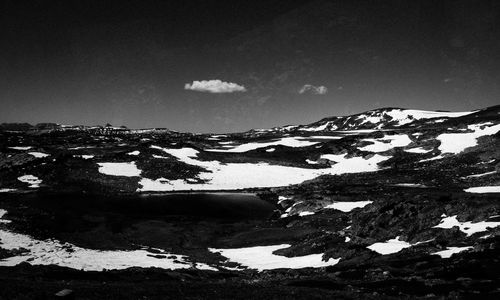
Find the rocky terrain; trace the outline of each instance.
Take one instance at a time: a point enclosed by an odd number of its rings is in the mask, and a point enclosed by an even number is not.
[[[109,126],[67,126],[55,124],[0,124],[0,298],[49,298],[62,289],[72,289],[74,297],[83,299],[124,298],[263,298],[290,299],[335,297],[340,299],[443,298],[498,298],[500,294],[499,250],[500,230],[500,105],[471,112],[431,112],[393,108],[385,108],[350,116],[326,118],[314,123],[223,134],[191,134],[162,129],[135,130]]]

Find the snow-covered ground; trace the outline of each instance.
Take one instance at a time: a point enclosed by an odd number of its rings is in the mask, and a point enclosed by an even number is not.
[[[326,130],[333,122],[332,121],[328,121],[320,125],[314,126],[309,125],[301,127],[299,130],[300,131],[304,131],[313,132],[322,131]],[[332,125],[331,126],[330,130],[336,130],[338,126]]]
[[[433,253],[431,254],[435,255],[439,255],[442,258],[450,258],[453,254],[458,253],[472,249],[474,248],[471,246],[466,246],[464,247],[447,247],[447,249]]]
[[[478,187],[471,187],[463,190],[466,192],[473,193],[500,193],[500,186],[482,186]]]
[[[9,149],[18,150],[28,150],[34,147],[30,146],[15,146],[13,147],[8,147]]]
[[[38,188],[42,182],[39,178],[33,175],[24,175],[17,178],[20,181],[26,183],[28,183],[30,188]]]
[[[301,139],[300,137],[285,137],[275,141],[259,143],[248,143],[239,145],[231,148],[225,149],[206,149],[206,151],[215,152],[221,152],[240,153],[245,152],[256,149],[271,146],[281,145],[291,147],[303,147],[313,145],[319,142],[313,142]]]
[[[357,149],[359,150],[372,152],[383,152],[387,151],[396,147],[403,147],[408,145],[412,142],[410,138],[405,133],[400,135],[387,135],[380,139],[365,139],[361,141],[366,141],[374,143]]]
[[[124,176],[129,177],[140,176],[141,170],[137,168],[135,162],[111,162],[107,163],[98,163],[99,167],[99,172],[106,175],[119,176]]]
[[[148,251],[144,249],[129,251],[105,251],[82,248],[68,243],[62,243],[56,239],[38,240],[28,235],[16,233],[6,230],[0,229],[0,248],[8,250],[23,249],[15,256],[0,259],[0,266],[13,266],[23,262],[28,262],[33,265],[54,265],[91,271],[101,271],[104,269],[123,269],[131,267],[141,267],[145,268],[152,267],[167,269],[177,269],[194,268],[217,271],[218,270],[205,264],[189,262],[187,256],[168,253],[160,249],[155,249],[154,253]],[[7,211],[0,208],[0,223],[9,223],[9,220],[2,220]],[[165,257],[160,258],[154,256],[159,254]]]
[[[461,133],[448,133],[440,134],[437,138],[441,143],[438,149],[443,153],[448,153],[457,154],[461,152],[470,147],[473,147],[477,145],[477,140],[479,137],[496,134],[500,129],[500,124],[489,126],[487,126],[491,123],[481,124],[468,125],[468,129],[473,132]]]
[[[413,245],[409,243],[404,241],[400,241],[398,236],[396,238],[382,242],[378,242],[371,245],[367,247],[367,248],[380,254],[385,255],[389,254],[396,253],[404,249],[412,246]]]
[[[473,223],[469,221],[465,222],[461,222],[457,220],[457,215],[448,217],[444,217],[439,224],[432,228],[437,228],[450,229],[456,226],[463,232],[470,236],[478,232],[483,232],[488,230],[488,228],[492,228],[500,226],[500,222],[492,222],[484,221]]]
[[[299,213],[299,216],[302,217],[310,215],[314,215],[315,213],[316,212],[308,211],[303,211]]]
[[[406,109],[394,109],[384,113],[388,115],[398,122],[399,125],[404,125],[412,122],[415,120],[427,119],[436,118],[454,118],[468,115],[473,113],[477,111],[457,112],[447,112],[429,111]]]
[[[188,262],[186,256],[162,252],[160,254],[166,256],[161,258],[152,257],[159,254],[149,252],[146,250],[122,251],[103,251],[83,248],[72,245],[68,243],[62,243],[56,240],[38,240],[34,239],[29,236],[2,230],[0,230],[0,247],[7,250],[20,249],[27,250],[16,256],[5,258],[0,260],[0,266],[13,266],[23,262],[28,262],[33,265],[54,265],[90,271],[101,271],[105,269],[124,269],[132,267],[140,267],[144,268],[153,267],[167,269],[180,269],[193,268],[217,270],[205,264],[195,263]]]
[[[497,171],[490,171],[492,172],[487,172],[483,173],[470,175],[465,177],[466,178],[475,178],[491,175],[497,173]]]
[[[262,246],[228,249],[221,249],[209,248],[210,252],[219,253],[231,262],[235,262],[252,269],[256,269],[260,271],[273,269],[286,268],[297,269],[310,267],[315,268],[335,265],[340,259],[331,258],[327,261],[322,260],[323,254],[316,254],[294,257],[289,257],[273,254],[274,251],[290,247],[289,243],[280,245]]]
[[[393,185],[394,186],[409,187],[422,188],[426,188],[427,186],[421,184],[409,183],[398,183]]]
[[[362,208],[366,206],[367,205],[372,203],[372,201],[357,201],[353,202],[337,202],[326,206],[325,208],[330,209],[336,209],[345,212],[349,212],[356,208]]]
[[[432,149],[430,149],[428,150],[421,147],[419,147],[415,148],[406,149],[403,151],[410,153],[416,153],[421,154],[428,153],[432,151]]]
[[[35,157],[36,158],[42,158],[47,157],[50,155],[45,153],[39,152],[29,152],[27,153]]]
[[[417,245],[425,243],[427,243],[433,240],[433,239],[425,241],[421,241],[413,244],[403,241],[400,240],[398,235],[396,238],[388,240],[384,242],[378,242],[371,245],[367,247],[367,248],[376,252],[380,254],[385,255],[389,254],[396,253],[406,248]]]
[[[0,209],[0,223],[6,224],[12,222],[9,220],[4,220],[3,217],[7,212],[6,210],[2,209]]]
[[[301,183],[302,181],[313,179],[321,175],[377,171],[379,163],[390,158],[389,156],[375,155],[365,160],[363,157],[343,158],[338,160],[331,168],[313,169],[274,165],[266,163],[230,163],[224,164],[217,161],[201,161],[197,159],[198,151],[192,148],[171,149],[154,146],[150,147],[161,150],[175,157],[179,160],[190,165],[200,166],[208,171],[200,173],[199,178],[208,181],[205,183],[193,183],[186,180],[154,180],[147,178],[142,178],[139,183],[143,186],[138,191],[163,191],[196,190],[221,190],[238,189],[256,187],[275,187]]]
[[[91,159],[95,157],[95,155],[74,155],[72,156],[77,157],[85,159]]]
[[[335,136],[327,135],[323,135],[321,136],[312,136],[302,137],[302,139],[316,139],[333,140],[337,140],[343,138],[343,136]]]

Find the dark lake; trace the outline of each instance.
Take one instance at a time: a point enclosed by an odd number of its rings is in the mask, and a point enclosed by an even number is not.
[[[274,206],[251,193],[171,193],[167,194],[156,194],[125,196],[101,196],[82,194],[55,194],[31,195],[33,204],[41,209],[61,212],[66,211],[74,213],[84,213],[107,212],[128,215],[157,216],[175,215],[186,216],[193,216],[203,218],[232,219],[264,219],[270,217],[274,210]]]

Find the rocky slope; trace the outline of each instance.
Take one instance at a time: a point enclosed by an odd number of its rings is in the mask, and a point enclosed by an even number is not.
[[[40,291],[28,290],[33,297],[49,294],[69,278],[68,286],[85,298],[97,298],[104,293],[110,297],[122,297],[128,277],[152,281],[128,290],[128,297],[188,294],[192,297],[250,298],[259,296],[296,298],[329,296],[349,298],[432,297],[496,297],[499,292],[498,258],[500,219],[500,106],[469,112],[453,113],[384,108],[351,116],[326,118],[313,124],[288,126],[229,134],[194,134],[174,132],[166,129],[132,130],[124,128],[47,125],[3,124],[0,128],[0,260],[0,278],[16,288],[0,291],[1,296],[11,298],[26,289],[34,275],[39,281]],[[216,209],[211,212],[197,196],[201,192],[209,197]],[[239,197],[249,197],[247,193],[255,193],[259,198],[245,198],[231,207],[228,203]],[[175,197],[171,192],[195,192],[199,193]],[[187,207],[173,209],[166,204],[174,202]],[[249,213],[232,217],[235,210],[245,210]],[[159,289],[163,277],[168,279],[167,287]],[[103,281],[111,281],[112,288],[104,290]],[[258,209],[253,204],[264,200],[270,208],[261,203]],[[99,281],[88,280],[86,276],[99,276]]]

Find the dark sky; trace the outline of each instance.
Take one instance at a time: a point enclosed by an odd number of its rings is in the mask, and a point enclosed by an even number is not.
[[[486,1],[367,1],[286,0],[240,1],[233,0],[177,1],[39,1],[1,1],[0,14],[0,122],[50,122],[93,125],[110,123],[134,128],[159,127],[195,132],[230,132],[281,125],[309,123],[328,116],[350,114],[386,106],[460,111],[500,104],[500,6],[496,0]],[[192,84],[203,80],[221,80],[211,93],[203,90],[206,84]]]

